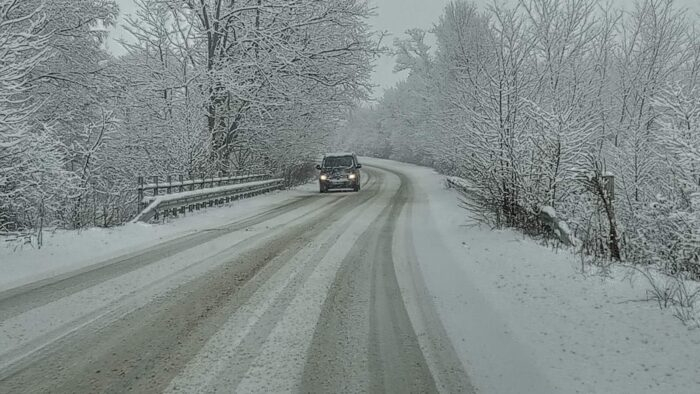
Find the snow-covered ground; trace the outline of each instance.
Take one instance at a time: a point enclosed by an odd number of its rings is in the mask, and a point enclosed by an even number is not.
[[[476,387],[483,392],[503,393],[544,392],[563,393],[700,393],[700,330],[686,327],[667,310],[662,310],[653,302],[646,302],[648,285],[641,275],[630,277],[620,270],[610,278],[581,275],[579,258],[566,251],[555,251],[512,231],[492,231],[473,222],[455,210],[456,193],[444,187],[444,178],[427,168],[392,162],[374,161],[410,175],[417,202],[413,205],[412,226],[414,245],[424,277],[448,333]]]
[[[180,218],[157,224],[132,223],[112,228],[95,228],[79,231],[58,230],[45,232],[42,248],[38,249],[30,245],[22,245],[15,242],[5,242],[0,238],[0,291],[6,290],[26,284],[81,269],[97,263],[185,235],[223,226],[232,221],[244,219],[270,209],[285,201],[316,191],[316,184],[308,184],[289,191],[274,192],[254,198],[241,200],[231,203],[225,208],[206,209],[192,213]]]
[[[700,330],[687,328],[667,310],[660,310],[654,302],[646,302],[648,286],[643,276],[615,270],[610,278],[580,274],[580,259],[565,250],[555,251],[512,231],[493,231],[471,222],[457,206],[457,194],[445,187],[444,177],[427,168],[368,158],[364,163],[404,174],[410,181],[411,197],[398,219],[393,248],[397,277],[411,319],[427,359],[433,350],[424,338],[425,321],[421,321],[420,298],[409,261],[416,262],[430,298],[458,356],[479,393],[700,393]],[[158,225],[133,224],[114,229],[47,234],[44,248],[14,250],[5,244],[0,251],[0,290],[81,268],[176,237],[213,228],[263,212],[285,202],[317,191],[313,185],[238,202],[227,208],[212,209]],[[271,237],[268,230],[308,215],[322,215],[314,205],[272,219],[264,228],[251,228],[249,232],[237,232],[182,252],[175,256],[18,315],[5,322],[5,331],[21,334],[21,342],[45,335],[56,338],[94,319],[112,302],[107,294],[125,294],[127,311],[149,302],[151,296],[184,281],[167,282],[169,275],[195,276],[218,265],[234,245],[247,245],[236,253],[263,245],[265,240],[249,241],[255,237]],[[309,320],[297,325],[299,307],[308,312],[302,316],[316,316],[341,257],[378,213],[380,206],[369,205],[359,216],[351,215],[338,222],[324,237],[340,238],[329,257],[321,260],[323,278],[304,286],[267,340],[271,343],[285,343],[286,333],[304,331],[288,358],[301,362],[297,357],[309,343],[315,320]],[[208,344],[226,355],[227,345],[244,332],[221,330]],[[271,278],[268,286],[286,288],[293,272],[301,268],[292,261]],[[251,388],[267,376],[272,365],[258,364],[241,384]],[[250,300],[251,305],[273,306],[276,293],[265,290],[267,284]],[[264,309],[244,310],[233,318],[236,327],[252,324],[251,316],[261,316]],[[306,255],[327,254],[323,237],[296,258],[317,261]],[[189,367],[198,374],[199,366],[212,371],[211,353],[204,352]],[[68,313],[83,313],[70,307],[78,302],[95,313],[73,320]],[[281,360],[274,357],[280,349],[268,344],[258,357]],[[19,323],[32,320],[35,314],[51,324],[33,328]],[[196,384],[187,369],[181,376],[181,384]],[[9,335],[1,346],[17,346],[18,336]],[[149,293],[136,297],[138,288],[147,288]],[[44,334],[69,321],[70,326]]]

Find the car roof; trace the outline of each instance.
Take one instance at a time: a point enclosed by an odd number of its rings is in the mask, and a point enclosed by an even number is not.
[[[324,158],[329,157],[334,157],[351,156],[355,156],[355,153],[353,152],[337,152],[333,153],[328,153],[324,155]]]

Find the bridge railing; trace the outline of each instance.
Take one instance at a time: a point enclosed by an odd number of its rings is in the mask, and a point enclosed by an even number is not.
[[[172,176],[165,177],[165,182],[161,182],[159,177],[151,177],[151,183],[145,183],[143,177],[138,178],[137,192],[138,196],[139,213],[133,222],[146,222],[164,216],[183,214],[206,207],[214,206],[284,188],[284,179],[272,179],[270,174],[249,174],[226,177],[219,177],[192,179],[185,180],[181,175],[175,180]]]

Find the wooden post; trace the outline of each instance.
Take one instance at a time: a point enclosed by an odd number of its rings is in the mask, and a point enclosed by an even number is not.
[[[172,194],[172,177],[173,176],[169,175],[167,177],[167,184],[168,182],[167,190],[167,194]]]
[[[178,177],[179,185],[178,192],[183,192],[184,190],[183,183],[184,179],[183,175],[179,175]]]

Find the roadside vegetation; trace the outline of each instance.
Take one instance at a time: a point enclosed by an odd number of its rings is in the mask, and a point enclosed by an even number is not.
[[[104,49],[104,42],[120,11],[113,0],[0,0],[0,236],[38,240],[43,228],[75,229],[120,224],[136,215],[135,183],[138,176],[220,176],[237,172],[268,171],[293,179],[308,176],[309,166],[327,136],[351,107],[368,96],[372,60],[379,51],[377,38],[366,23],[371,11],[365,2],[356,0],[320,1],[250,0],[232,2],[225,0],[137,0],[138,12],[121,19],[134,39],[123,43],[128,53],[116,59]]]
[[[480,7],[465,1],[451,2],[430,31],[415,29],[395,40],[396,70],[408,72],[407,80],[388,90],[376,105],[356,111],[347,128],[363,133],[355,149],[366,154],[427,165],[466,181],[461,189],[466,207],[483,222],[495,227],[514,227],[538,238],[553,238],[572,243],[588,263],[603,265],[616,261],[643,269],[653,269],[683,280],[700,280],[700,39],[697,15],[676,6],[672,0],[639,0],[624,9],[598,0],[521,0],[509,6]],[[674,298],[683,308],[698,295],[670,283],[674,288],[656,298]],[[342,141],[348,133],[340,132],[338,139]]]

